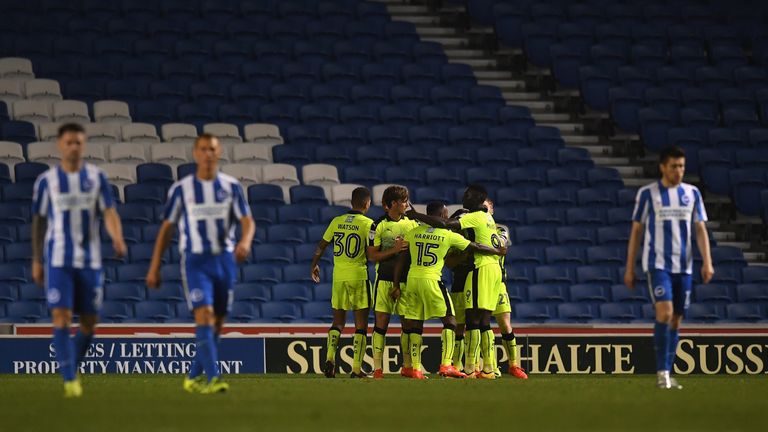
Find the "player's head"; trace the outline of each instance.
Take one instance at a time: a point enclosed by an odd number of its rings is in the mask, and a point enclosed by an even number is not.
[[[386,188],[382,197],[382,205],[385,210],[389,212],[391,211],[400,216],[404,215],[408,207],[409,194],[407,188],[400,186],[394,185]]]
[[[216,167],[222,151],[219,139],[215,136],[208,133],[204,133],[196,138],[193,149],[193,157],[198,166],[206,170],[213,169]]]
[[[428,217],[429,216],[439,217],[445,219],[448,217],[448,210],[445,204],[437,201],[433,201],[428,204],[426,209]]]
[[[485,205],[487,209],[489,214],[493,215],[494,211],[494,203],[490,198],[486,198],[485,202],[484,200],[484,205]]]
[[[63,160],[72,163],[77,163],[81,158],[84,150],[86,139],[85,129],[82,125],[75,123],[68,123],[58,127],[57,144]]]
[[[371,192],[367,188],[363,187],[359,187],[353,190],[351,198],[351,204],[354,210],[362,211],[362,213],[366,213],[370,207],[371,203]]]
[[[675,146],[668,146],[661,151],[659,159],[659,168],[663,179],[669,184],[674,186],[679,184],[682,182],[685,171],[685,153],[682,148]]]
[[[487,190],[481,185],[477,184],[470,184],[464,192],[462,205],[463,203],[463,207],[471,210],[475,210],[480,208],[486,200],[488,196]]]

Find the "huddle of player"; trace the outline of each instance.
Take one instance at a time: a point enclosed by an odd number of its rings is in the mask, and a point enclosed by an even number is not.
[[[495,315],[500,326],[512,376],[523,379],[528,377],[519,365],[515,338],[510,321],[510,306],[504,282],[503,260],[509,242],[506,227],[497,227],[492,217],[493,207],[483,186],[469,185],[463,196],[463,209],[449,219],[445,204],[434,202],[427,205],[427,214],[420,214],[410,206],[407,188],[392,185],[383,192],[382,205],[386,214],[376,222],[365,216],[371,205],[371,192],[362,187],[353,190],[352,210],[332,220],[317,248],[311,266],[313,281],[319,282],[319,261],[328,245],[333,243],[334,265],[332,295],[333,322],[328,333],[327,356],[323,371],[326,377],[336,377],[335,359],[347,311],[353,311],[355,319],[352,378],[364,378],[362,363],[366,348],[369,310],[374,309],[375,323],[372,335],[374,378],[383,379],[383,358],[386,334],[392,314],[401,316],[401,350],[403,358],[402,376],[417,379],[425,379],[421,361],[423,324],[425,320],[440,318],[444,326],[441,333],[442,353],[439,374],[443,377],[493,379],[500,375],[496,362],[494,333],[491,329],[491,316]],[[442,269],[447,264],[454,272],[451,294],[442,281]],[[372,293],[367,271],[368,260],[376,263],[376,277]],[[367,237],[367,248],[362,245]]]

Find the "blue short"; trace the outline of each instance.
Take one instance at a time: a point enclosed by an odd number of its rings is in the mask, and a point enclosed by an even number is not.
[[[692,277],[690,274],[678,273],[675,274],[662,270],[653,269],[648,272],[648,284],[651,297],[655,302],[668,301],[673,301],[673,314],[684,316],[690,305],[690,300],[692,289]]]
[[[181,259],[181,273],[189,307],[193,310],[202,306],[213,306],[216,316],[224,316],[230,311],[232,303],[237,270],[233,253],[223,253],[218,255],[184,254]]]
[[[48,266],[46,276],[46,295],[49,309],[60,308],[67,309],[81,315],[97,315],[101,307],[103,299],[103,274],[101,269],[85,269]]]

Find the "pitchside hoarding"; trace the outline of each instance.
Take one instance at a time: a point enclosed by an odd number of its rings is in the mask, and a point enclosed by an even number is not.
[[[533,374],[642,374],[655,372],[652,328],[632,326],[576,327],[551,328],[541,327],[521,327],[517,329],[517,340],[523,367]],[[80,368],[81,373],[154,374],[175,374],[187,372],[195,353],[193,326],[132,326],[108,325],[102,327]],[[260,373],[319,374],[326,357],[325,326],[231,325],[221,343],[220,368],[227,374]],[[768,326],[717,327],[700,326],[687,328],[681,335],[674,371],[679,374],[768,374]],[[58,367],[50,338],[50,328],[38,325],[22,325],[15,327],[12,335],[0,337],[0,373],[29,374],[57,373]],[[434,372],[438,366],[441,347],[438,327],[425,328],[423,363],[428,370]],[[398,335],[399,329],[391,329],[384,355],[385,373],[397,373],[402,360]],[[338,352],[337,363],[341,373],[350,373],[352,360],[351,328],[348,328]],[[499,344],[495,349],[503,369],[508,359]],[[370,345],[364,360],[368,370],[372,368],[372,353]]]

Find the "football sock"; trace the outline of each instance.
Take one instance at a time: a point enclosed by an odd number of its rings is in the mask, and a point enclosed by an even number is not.
[[[668,370],[667,367],[670,333],[668,324],[666,323],[655,322],[654,331],[654,343],[656,354],[656,359],[657,371]]]
[[[77,356],[74,365],[75,369],[77,369],[80,363],[86,355],[92,341],[93,337],[93,333],[85,333],[80,330],[79,329],[74,338],[75,352]]]
[[[378,327],[374,327],[372,335],[372,342],[373,356],[374,370],[383,369],[383,354],[385,347],[386,330],[382,329]]]
[[[669,345],[668,349],[667,362],[666,369],[670,371],[670,373],[673,371],[674,363],[676,356],[676,352],[678,344],[679,338],[679,333],[678,329],[670,328],[669,333]]]
[[[201,363],[209,382],[214,378],[219,376],[217,361],[218,363],[218,355],[214,340],[213,327],[208,325],[198,325],[196,328],[196,347],[197,351],[196,356],[196,360]]]
[[[416,371],[421,369],[421,358],[422,336],[422,330],[415,330],[411,330],[410,337],[409,335],[410,347],[411,359],[413,370]]]
[[[197,359],[193,359],[192,363],[190,367],[189,378],[192,379],[196,378],[201,375],[202,375],[204,371],[203,366]],[[220,333],[216,332],[214,334],[214,342],[218,350],[220,339]]]
[[[468,328],[465,334],[465,372],[469,374],[475,371],[478,360],[481,341],[481,333],[479,329],[475,328]]]
[[[327,355],[326,360],[331,362],[335,364],[336,353],[339,345],[339,339],[341,334],[341,330],[333,327],[328,331],[327,342]]]
[[[495,367],[494,361],[495,355],[493,352],[495,347],[495,337],[493,331],[488,327],[484,327],[480,329],[481,335],[481,348],[483,360],[483,372],[492,373]]]
[[[507,355],[509,362],[509,366],[519,366],[519,361],[516,340],[514,333],[502,334],[502,343]]]
[[[451,366],[453,358],[453,354],[455,347],[455,338],[456,340],[455,331],[451,328],[444,328],[441,333],[442,349],[442,355],[441,366]]]
[[[56,352],[56,356],[64,381],[71,381],[75,379],[74,350],[68,327],[63,328],[53,328],[53,341]]]
[[[464,370],[463,360],[465,347],[464,339],[464,335],[461,336],[455,336],[455,340],[453,356],[452,362],[454,366],[457,370]]]
[[[410,330],[403,330],[400,335],[401,351],[403,355],[403,368],[412,368],[412,359],[410,353]]]
[[[363,359],[365,353],[367,340],[367,333],[365,329],[357,329],[353,337],[353,365],[352,369],[353,373],[359,374],[361,370]]]

